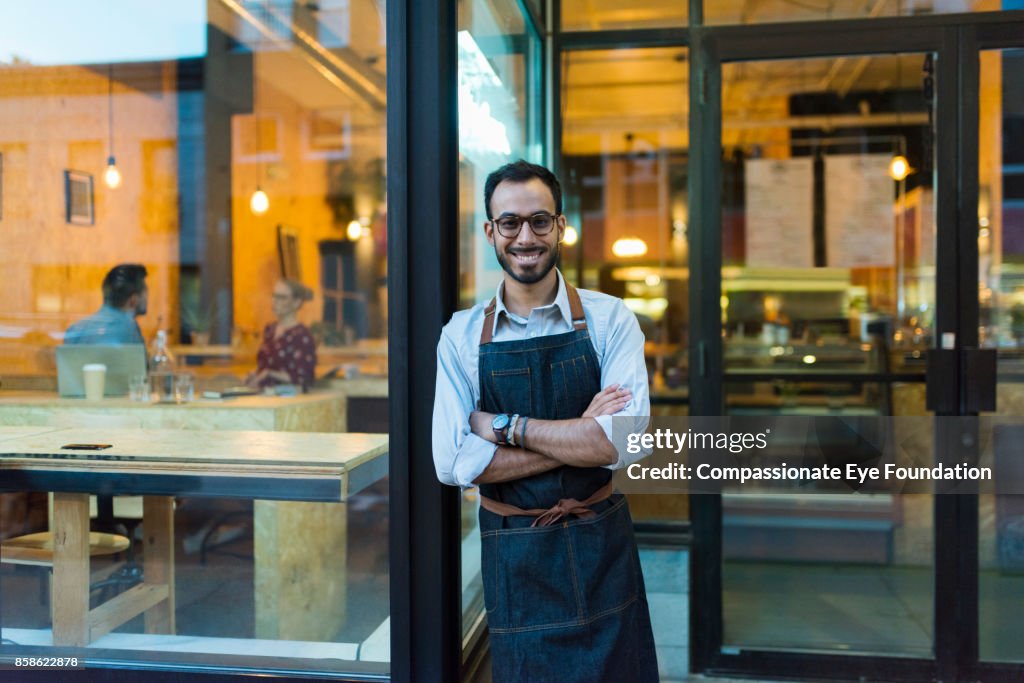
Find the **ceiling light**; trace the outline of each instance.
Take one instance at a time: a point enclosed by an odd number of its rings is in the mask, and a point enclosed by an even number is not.
[[[648,249],[647,244],[641,239],[637,237],[624,237],[615,241],[612,246],[612,251],[613,255],[619,258],[634,258],[642,256],[646,254]]]
[[[578,242],[579,236],[577,230],[571,226],[567,226],[563,234],[562,242],[567,246],[573,246]]]

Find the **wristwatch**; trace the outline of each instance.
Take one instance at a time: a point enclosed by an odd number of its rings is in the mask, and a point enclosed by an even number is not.
[[[509,443],[507,430],[511,422],[511,415],[502,413],[504,414],[496,414],[492,421],[492,429],[499,445],[506,445]]]

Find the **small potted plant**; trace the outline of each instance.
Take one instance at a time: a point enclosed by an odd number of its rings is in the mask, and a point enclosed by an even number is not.
[[[188,332],[192,345],[203,346],[210,344],[210,330],[217,317],[214,305],[203,306],[199,301],[182,302],[181,319],[184,332]]]

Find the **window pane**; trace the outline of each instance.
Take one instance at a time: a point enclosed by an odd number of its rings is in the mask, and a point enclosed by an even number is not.
[[[621,297],[638,318],[644,333],[652,415],[664,416],[688,415],[686,352],[688,325],[688,285],[686,240],[688,144],[688,52],[686,47],[574,51],[563,54],[564,107],[562,151],[564,202],[568,222],[576,232],[575,242],[563,241],[561,269],[571,283]],[[650,607],[660,673],[665,680],[682,680],[688,677],[687,622],[688,551],[671,537],[672,524],[689,519],[689,496],[628,493],[632,519],[657,536],[657,543],[648,543],[649,533],[639,539],[639,554]],[[622,252],[621,244],[643,245],[641,249]]]
[[[121,661],[333,672],[389,670],[385,147],[384,3],[366,0],[324,2],[164,3],[139,15],[137,4],[51,1],[0,8],[0,224],[4,238],[0,263],[12,283],[0,304],[0,466],[26,471],[28,478],[0,493],[0,538],[4,543],[0,591],[4,643],[50,646],[85,645]],[[53,562],[53,598],[46,593],[50,566],[26,566],[35,533],[85,539],[87,529],[107,534],[91,546],[61,545]],[[52,459],[81,464],[64,477],[43,466]],[[87,398],[99,371],[82,369],[103,362],[103,390]],[[10,453],[34,450],[41,457],[15,465]],[[74,443],[110,444],[98,451],[60,448]]]
[[[539,113],[539,44],[529,32],[516,0],[461,0],[458,7],[459,133],[459,258],[460,308],[467,308],[492,296],[500,278],[501,270],[482,228],[488,216],[483,202],[484,186],[487,175],[502,165],[520,158],[540,163]],[[479,501],[477,488],[470,488],[462,492],[461,535],[463,636],[478,632],[484,621],[484,608],[478,516]]]
[[[650,28],[679,27],[686,25],[688,3],[684,0],[639,0],[629,3],[616,2],[615,0],[590,0],[586,2],[562,2],[561,22],[563,31],[583,31]]]

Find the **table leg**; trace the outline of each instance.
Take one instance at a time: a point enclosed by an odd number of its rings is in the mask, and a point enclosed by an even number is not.
[[[53,639],[54,645],[75,646],[88,645],[89,629],[88,618],[89,606],[89,494],[69,493],[55,493],[51,526],[54,536],[53,584],[51,597],[52,613]]]
[[[173,519],[174,501],[173,497],[156,496],[145,496],[143,500],[143,527],[145,534],[144,567],[144,583],[156,585],[166,584],[168,592],[168,598],[145,611],[145,633],[175,633],[175,588],[174,565],[174,532]]]
[[[289,640],[331,641],[345,624],[347,593],[347,507],[345,503],[320,503],[289,501],[255,500],[254,505],[255,632],[257,638]]]

